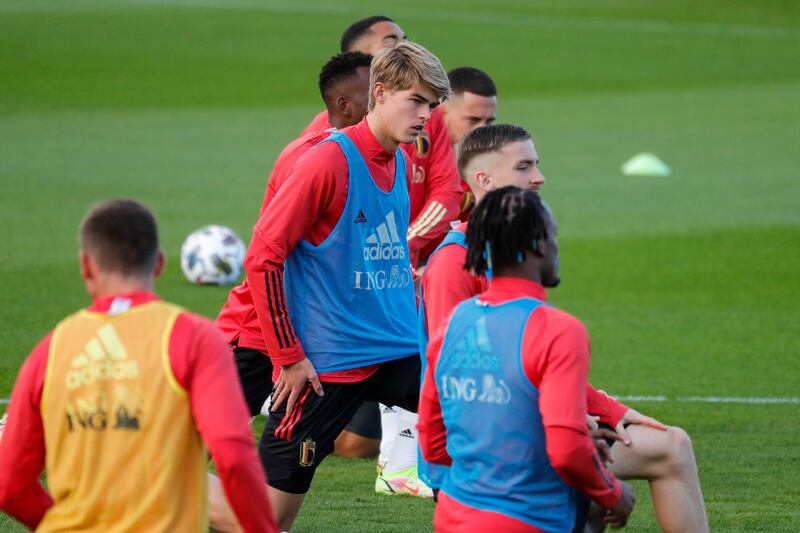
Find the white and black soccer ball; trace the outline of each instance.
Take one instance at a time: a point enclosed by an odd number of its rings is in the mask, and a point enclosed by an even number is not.
[[[209,225],[196,230],[186,238],[181,248],[181,268],[186,278],[192,283],[202,285],[230,285],[236,283],[242,274],[245,251],[245,244],[232,229],[219,225]]]

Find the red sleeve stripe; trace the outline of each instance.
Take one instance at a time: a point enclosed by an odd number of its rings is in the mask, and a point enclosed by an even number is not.
[[[269,271],[265,273],[265,284],[271,313],[271,317],[277,340],[278,340],[279,348],[284,349],[295,344],[297,339],[292,327],[287,318],[288,313],[286,308],[282,273],[278,271]]]
[[[281,422],[274,432],[275,437],[284,440],[291,440],[293,429],[299,420],[303,411],[303,407],[312,389],[311,385],[307,384],[304,392],[294,407],[291,413],[286,413]]]

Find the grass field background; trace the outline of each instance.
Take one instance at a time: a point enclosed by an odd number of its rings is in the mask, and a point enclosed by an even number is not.
[[[685,396],[800,398],[800,105],[800,6],[793,1],[657,1],[653,0],[442,2],[405,1],[401,3],[221,0],[173,1],[51,0],[0,0],[0,217],[4,257],[0,264],[0,399],[9,397],[17,371],[29,350],[62,316],[87,303],[77,271],[76,226],[89,203],[121,194],[141,199],[156,211],[169,264],[158,286],[161,296],[213,317],[226,297],[226,289],[193,287],[183,280],[178,261],[179,244],[191,230],[209,223],[226,224],[248,239],[275,156],[321,107],[315,84],[319,68],[338,48],[339,33],[353,20],[379,12],[394,17],[411,37],[437,53],[447,68],[472,64],[495,77],[500,93],[499,119],[524,125],[533,133],[547,180],[544,192],[560,224],[563,285],[551,293],[552,301],[585,321],[593,339],[592,384],[623,396],[666,396],[667,402],[633,401],[636,409],[688,430],[693,440],[713,531],[800,531],[800,404],[683,403]],[[372,492],[373,462],[332,459],[321,466],[295,531],[429,531],[433,507],[430,502],[379,497]],[[618,168],[630,155],[653,151],[673,168],[669,178],[624,177]],[[636,531],[658,531],[645,483],[636,483],[638,503],[629,528]],[[0,531],[14,531],[17,526],[0,514]]]

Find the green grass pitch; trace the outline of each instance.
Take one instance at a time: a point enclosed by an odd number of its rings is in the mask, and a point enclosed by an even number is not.
[[[0,0],[0,218],[4,256],[0,264],[0,399],[9,397],[17,371],[29,350],[61,317],[86,303],[76,262],[76,225],[89,203],[113,196],[134,196],[155,208],[169,265],[157,288],[164,297],[213,317],[226,297],[225,289],[193,287],[183,280],[178,263],[179,244],[191,230],[209,223],[226,224],[248,239],[274,158],[321,107],[314,83],[321,64],[337,50],[339,33],[353,20],[380,12],[395,18],[412,37],[438,54],[447,68],[473,64],[494,76],[500,91],[499,120],[520,123],[533,133],[547,180],[544,192],[560,223],[563,285],[551,293],[553,302],[583,319],[593,337],[592,384],[620,396],[666,396],[666,401],[631,401],[638,410],[685,429],[692,435],[712,531],[800,531],[800,405],[680,402],[688,396],[800,398],[800,150],[800,7],[793,1],[517,0],[436,2],[411,0],[380,6],[365,0],[322,1],[256,0]],[[375,496],[373,462],[333,458],[322,465],[296,526],[296,532],[431,530],[432,502]],[[618,167],[634,153],[656,152],[674,171],[668,179],[623,177]],[[634,531],[658,531],[645,482],[635,483],[638,503],[629,527]],[[7,517],[0,514],[0,531],[21,530]]]

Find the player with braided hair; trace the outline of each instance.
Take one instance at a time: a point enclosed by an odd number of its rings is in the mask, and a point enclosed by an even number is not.
[[[514,187],[504,187],[488,193],[471,214],[466,237],[468,249],[465,267],[483,275],[491,269],[493,274],[487,292],[460,303],[433,336],[427,352],[427,365],[420,404],[420,441],[425,459],[451,467],[439,494],[434,521],[435,531],[484,531],[491,529],[517,532],[570,531],[576,517],[576,489],[586,493],[606,509],[608,522],[623,527],[633,507],[634,497],[628,486],[619,483],[598,455],[585,423],[586,389],[589,360],[589,338],[583,325],[571,315],[545,304],[545,288],[560,284],[555,220],[535,192]]]

